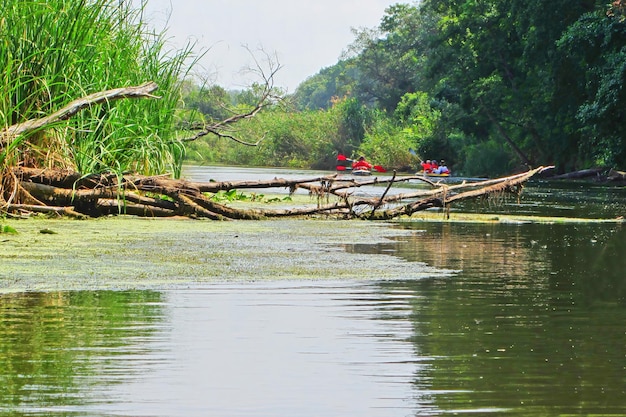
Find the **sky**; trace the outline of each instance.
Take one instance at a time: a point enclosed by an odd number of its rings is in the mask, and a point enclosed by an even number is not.
[[[253,81],[262,81],[243,69],[254,66],[254,61],[244,44],[252,51],[261,49],[266,53],[276,57],[282,67],[274,77],[275,85],[293,93],[299,84],[322,69],[337,64],[341,54],[355,39],[350,28],[374,28],[378,26],[387,7],[402,1],[396,0],[147,0],[144,18],[158,30],[166,28],[168,41],[173,48],[180,49],[189,41],[196,42],[195,51],[207,51],[195,72],[226,88],[245,88]],[[255,53],[256,58],[261,62],[265,59],[264,54]]]

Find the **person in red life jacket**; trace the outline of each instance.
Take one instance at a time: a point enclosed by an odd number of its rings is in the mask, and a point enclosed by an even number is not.
[[[359,170],[357,169],[366,170],[371,170],[373,166],[368,162],[366,161],[364,156],[361,156],[357,161],[353,162],[352,167],[353,170]]]
[[[424,173],[428,173],[432,172],[432,168],[431,161],[429,160],[424,161],[421,162],[422,169]]]
[[[431,160],[431,173],[437,173],[439,168],[438,163],[436,160]]]

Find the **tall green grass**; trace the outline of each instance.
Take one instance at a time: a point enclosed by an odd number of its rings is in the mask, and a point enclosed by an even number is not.
[[[134,8],[129,0],[3,0],[0,4],[0,128],[52,113],[75,99],[88,94],[113,88],[143,84],[147,81],[155,81],[160,87],[156,93],[161,99],[127,99],[93,106],[68,120],[51,127],[16,138],[0,146],[0,163],[4,168],[21,164],[40,167],[57,167],[74,169],[83,174],[132,171],[148,174],[167,172],[179,174],[185,147],[175,137],[173,118],[180,98],[179,90],[184,77],[196,58],[193,53],[191,44],[181,50],[168,49],[165,31],[158,32],[150,28],[143,15],[145,2]]]

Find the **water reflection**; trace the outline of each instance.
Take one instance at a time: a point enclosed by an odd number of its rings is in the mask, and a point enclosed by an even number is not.
[[[597,184],[587,182],[531,181],[526,183],[522,194],[519,200],[515,197],[496,196],[488,199],[470,200],[454,204],[453,209],[466,212],[497,213],[537,216],[587,218],[613,218],[626,215],[626,186]]]
[[[141,398],[143,403],[160,405],[150,413],[157,415],[275,416],[365,415],[384,416],[404,410],[407,415],[414,407],[411,400],[411,381],[415,366],[412,346],[407,340],[413,329],[406,317],[410,310],[408,301],[414,294],[392,290],[386,295],[381,295],[368,285],[356,283],[282,283],[214,286],[198,290],[168,293],[168,303],[171,307],[173,357],[177,366],[159,370],[149,378],[124,388],[130,397]],[[168,391],[158,390],[160,381],[168,381]],[[181,408],[187,409],[187,414],[180,413]]]
[[[146,342],[151,339],[154,329],[162,319],[160,293],[150,291],[110,292],[90,292],[12,293],[0,295],[0,403],[0,413],[43,415],[70,415],[75,408],[80,409],[86,404],[113,401],[106,394],[107,390],[149,370],[153,364],[144,357],[151,347]]]
[[[415,292],[363,283],[298,283],[217,285],[189,290],[174,290],[161,293],[141,292],[93,292],[42,294],[18,294],[3,297],[0,333],[0,359],[3,386],[8,388],[0,395],[0,412],[32,415],[131,416],[256,416],[261,415],[284,416],[355,415],[384,416],[397,413],[408,414],[418,407],[413,399],[411,382],[417,369],[424,366],[415,358],[413,345],[409,341],[413,333],[410,302]],[[431,407],[425,399],[419,407]],[[13,333],[24,337],[11,338]]]
[[[602,415],[626,415],[626,228],[618,224],[474,224],[413,222],[388,227],[405,227],[410,233],[391,233],[391,240],[340,245],[343,250],[361,254],[382,253],[402,259],[403,265],[417,263],[455,273],[421,279],[400,276],[388,281],[301,281],[251,282],[205,285],[191,282],[188,289],[153,291],[93,291],[1,294],[0,303],[0,415],[155,416],[388,416],[465,414],[521,416]],[[584,213],[584,206],[575,205],[576,190],[563,193],[549,210]],[[606,213],[601,196],[588,209],[588,213]],[[535,212],[540,205],[529,198],[524,206]],[[315,226],[336,233],[331,223],[318,222]],[[324,252],[310,254],[314,264]],[[365,256],[359,266],[368,268]]]
[[[594,225],[421,225],[413,238],[397,244],[397,254],[407,259],[424,261],[442,268],[460,268],[464,271],[452,279],[429,280],[406,283],[406,288],[422,295],[413,302],[415,333],[411,339],[420,355],[433,358],[422,373],[417,375],[416,385],[429,380],[433,400],[440,410],[458,413],[497,411],[509,415],[547,415],[604,413],[622,415],[626,410],[626,349],[624,296],[626,261],[626,230],[618,226]]]

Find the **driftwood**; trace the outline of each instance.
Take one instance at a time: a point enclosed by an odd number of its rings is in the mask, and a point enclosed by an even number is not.
[[[456,201],[503,192],[519,193],[523,183],[533,176],[544,171],[542,167],[514,176],[475,183],[452,185],[435,183],[425,178],[413,176],[374,178],[365,181],[347,180],[334,175],[299,180],[277,179],[267,181],[211,182],[203,183],[174,179],[167,176],[116,175],[112,174],[82,176],[77,172],[6,166],[0,178],[0,213],[12,216],[26,216],[32,213],[77,217],[95,217],[113,214],[129,214],[148,217],[184,216],[217,220],[244,219],[259,219],[275,217],[330,215],[342,218],[388,219],[435,207],[446,207]],[[150,82],[139,86],[119,88],[89,95],[74,101],[51,115],[6,127],[0,130],[0,149],[12,143],[16,138],[73,116],[90,105],[125,98],[158,98],[150,94],[157,89],[156,83]],[[315,199],[315,205],[285,209],[252,208],[238,208],[215,199],[215,194],[221,191],[268,189],[287,188],[291,194],[300,189],[308,191]],[[187,141],[211,134],[250,145],[257,145],[239,140],[231,134],[229,128],[239,120],[253,117],[268,103],[276,99],[273,95],[273,77],[279,66],[267,76],[263,75],[264,83],[263,94],[254,109],[247,113],[235,115],[222,121],[196,127],[200,131]],[[419,180],[429,185],[431,189],[399,194],[388,193],[395,183]],[[359,197],[355,192],[358,188],[375,184],[386,185],[385,191],[377,197]]]
[[[620,182],[626,181],[626,172],[611,169],[608,174],[607,176],[607,180],[610,181],[622,181]]]
[[[545,170],[541,167],[519,174],[498,179],[452,185],[432,182],[422,177],[414,176],[372,178],[360,182],[352,179],[343,179],[334,175],[295,180],[275,179],[269,181],[213,182],[205,183],[174,179],[164,176],[145,176],[129,174],[119,178],[113,175],[97,175],[82,177],[74,172],[17,167],[12,170],[16,191],[9,201],[4,201],[0,208],[3,213],[22,216],[33,211],[75,217],[95,217],[113,214],[129,214],[147,217],[161,217],[182,216],[220,220],[325,215],[340,218],[389,219],[401,216],[409,216],[416,212],[435,207],[446,207],[458,201],[499,193],[519,194],[525,181]],[[211,198],[220,191],[238,190],[237,191],[261,189],[286,188],[292,193],[299,189],[306,190],[315,198],[311,206],[276,209],[253,207],[235,207]],[[431,189],[421,189],[399,194],[388,194],[394,184],[417,180],[426,183]],[[379,197],[360,197],[355,192],[358,188],[375,184],[387,185]]]
[[[571,179],[578,179],[594,177],[600,177],[606,172],[606,168],[600,167],[593,168],[575,171],[563,174],[547,177],[552,180]]]
[[[544,178],[551,180],[583,180],[604,183],[608,182],[617,183],[626,183],[626,172],[607,167],[595,167],[593,168],[585,169],[552,176],[548,175]]]

